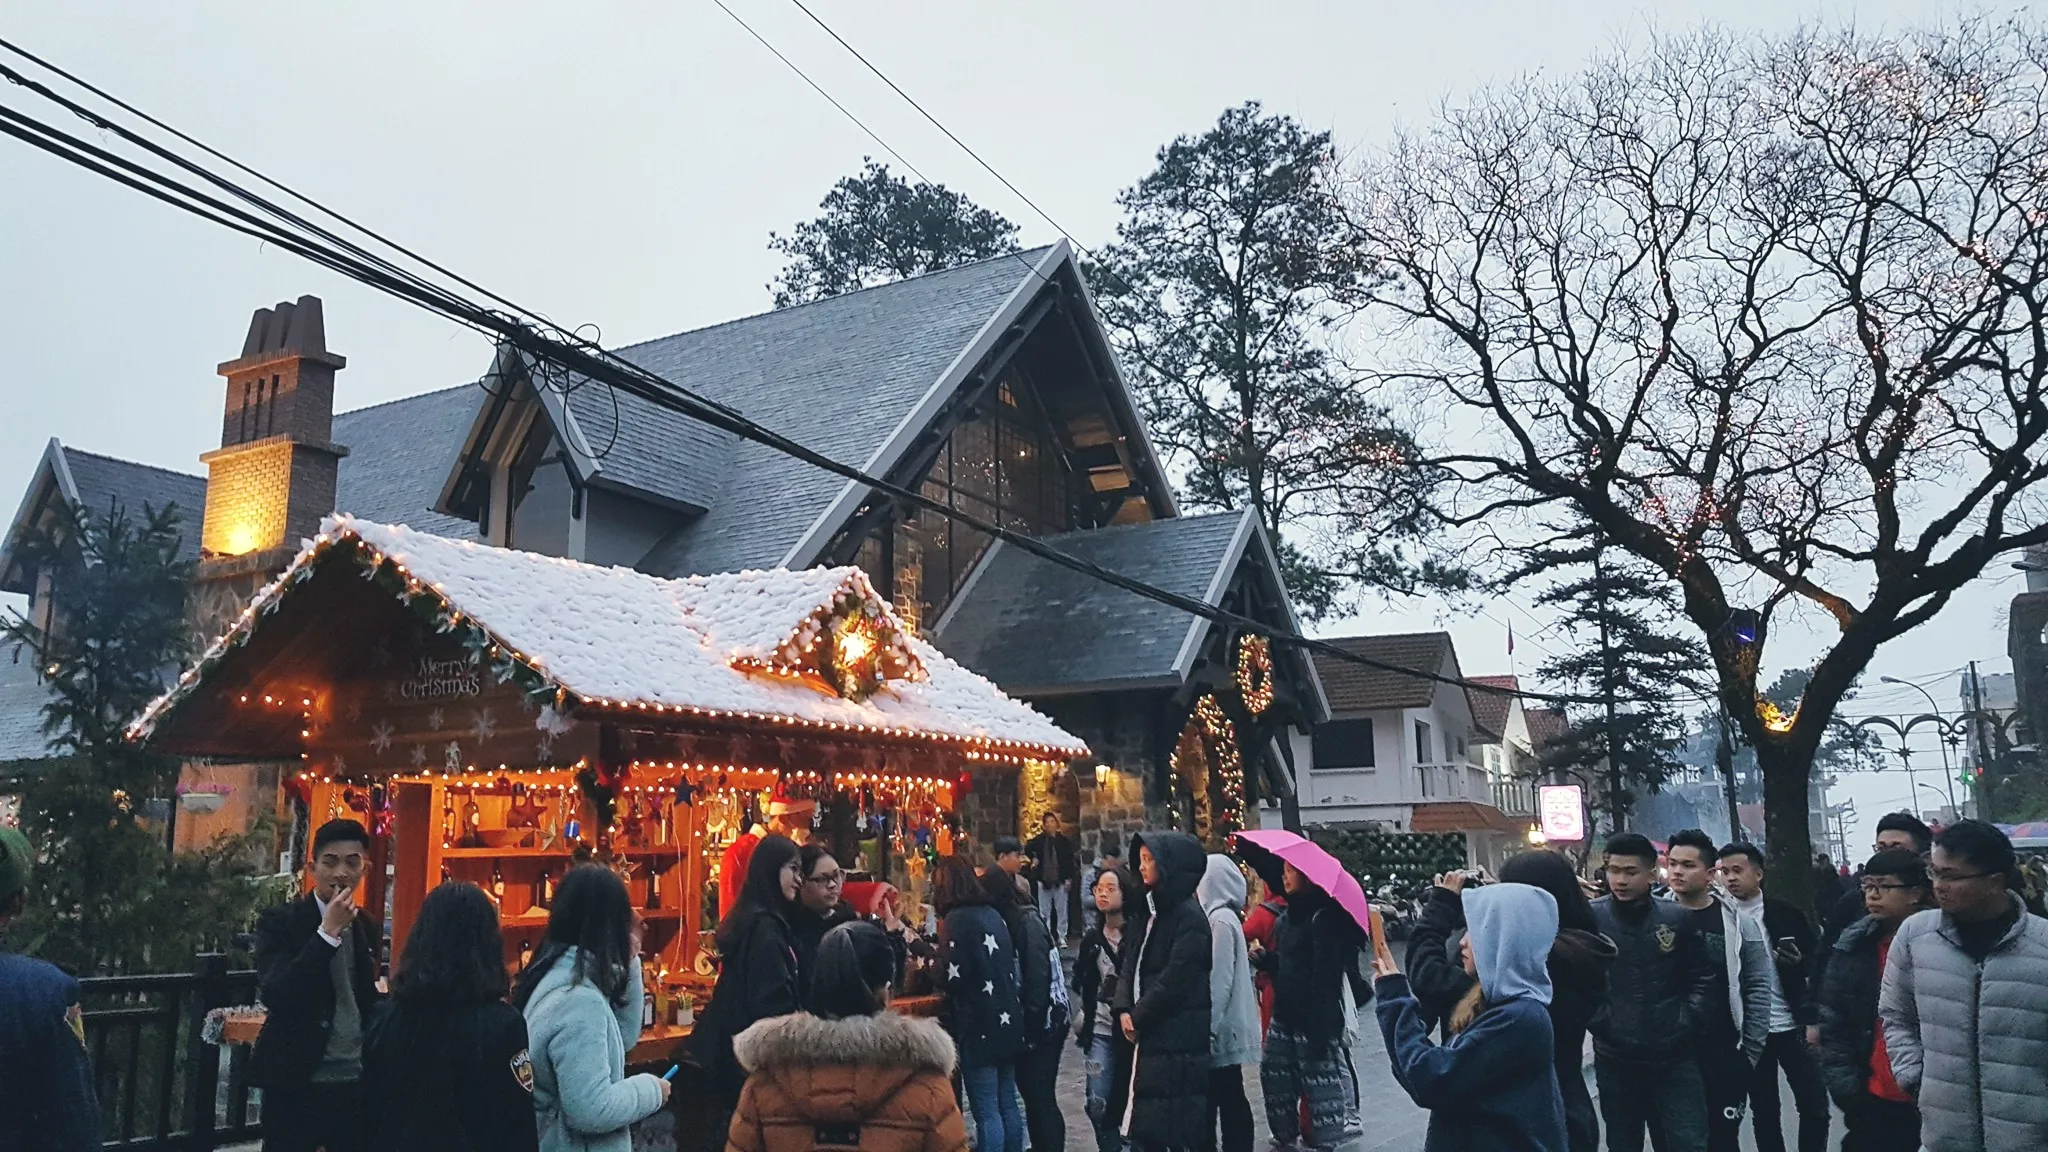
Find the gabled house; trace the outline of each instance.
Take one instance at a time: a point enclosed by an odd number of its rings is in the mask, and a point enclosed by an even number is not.
[[[1483,734],[1478,745],[1479,762],[1488,775],[1494,805],[1512,818],[1530,818],[1536,814],[1537,756],[1539,748],[1531,733],[1529,712],[1524,708],[1519,678],[1515,675],[1470,677],[1475,689],[1469,693],[1476,723]],[[1488,687],[1502,690],[1496,693],[1479,690]]]
[[[1426,633],[1328,638],[1332,644],[1381,665],[1414,671],[1409,674],[1317,656],[1315,661],[1330,702],[1330,719],[1314,728],[1312,766],[1298,776],[1300,815],[1305,824],[1344,828],[1375,826],[1398,832],[1464,833],[1470,861],[1497,864],[1509,842],[1526,832],[1527,822],[1512,820],[1497,807],[1482,747],[1498,737],[1481,726],[1476,693],[1431,677],[1464,680],[1449,634]]]
[[[1100,763],[1012,787],[973,788],[966,801],[969,829],[979,842],[1032,827],[1045,809],[1062,811],[1092,852],[1100,832],[1176,820],[1193,828],[1294,792],[1295,751],[1328,707],[1313,663],[1004,545],[959,521],[915,509],[668,409],[500,351],[483,382],[329,416],[341,357],[327,350],[320,301],[310,297],[257,312],[240,357],[219,366],[227,381],[221,448],[204,454],[210,478],[185,477],[181,506],[200,504],[199,632],[215,635],[329,511],[664,576],[857,564],[902,617],[957,660],[1047,713],[1094,748]],[[1294,626],[1272,545],[1248,513],[1181,517],[1068,246],[1063,243],[621,348],[619,355],[834,458],[1117,571],[1276,625]],[[33,594],[37,575],[12,564],[0,587]],[[8,554],[33,522],[34,490],[8,535]],[[137,488],[113,496],[134,509],[144,498]]]

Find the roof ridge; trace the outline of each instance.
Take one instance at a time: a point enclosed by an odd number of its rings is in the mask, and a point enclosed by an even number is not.
[[[679,337],[708,332],[772,316],[791,314],[800,310],[975,268],[998,261],[1020,260],[1047,252],[1057,245],[1053,242],[1037,247],[1004,254],[841,293],[780,308],[774,308],[700,326],[668,333],[609,349],[612,353],[622,355],[630,351]],[[1035,261],[1026,261],[1025,272],[1037,276]]]
[[[66,455],[75,455],[91,457],[95,459],[183,478],[203,481],[207,479],[204,474],[185,472],[162,466],[74,447],[59,441],[61,449]]]
[[[389,399],[360,407],[334,413],[335,417],[358,414],[393,405],[454,392],[477,386],[480,382],[472,380],[456,385]]]

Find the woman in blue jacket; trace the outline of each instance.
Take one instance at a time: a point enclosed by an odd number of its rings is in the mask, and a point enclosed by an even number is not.
[[[1548,1007],[1552,992],[1547,962],[1559,925],[1556,900],[1546,891],[1529,885],[1505,883],[1466,890],[1462,897],[1467,929],[1461,951],[1465,968],[1478,982],[1483,999],[1479,1012],[1440,1045],[1432,1043],[1418,1004],[1383,941],[1376,940],[1374,964],[1377,1012],[1396,1079],[1417,1104],[1432,1111],[1424,1152],[1564,1152],[1567,1146],[1562,1100],[1555,1076],[1553,1032]]]

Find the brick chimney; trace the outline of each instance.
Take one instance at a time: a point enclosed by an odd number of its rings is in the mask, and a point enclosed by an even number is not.
[[[311,295],[254,312],[240,357],[217,366],[227,385],[220,449],[201,455],[208,468],[208,488],[201,538],[202,552],[210,566],[247,570],[280,567],[335,507],[337,466],[347,449],[332,442],[334,375],[347,361],[326,349],[321,300]]]

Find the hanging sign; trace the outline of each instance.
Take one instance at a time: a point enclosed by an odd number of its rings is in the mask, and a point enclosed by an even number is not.
[[[1585,837],[1585,829],[1582,787],[1575,785],[1546,785],[1539,788],[1539,808],[1542,832],[1548,841],[1581,842]]]

